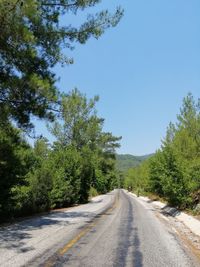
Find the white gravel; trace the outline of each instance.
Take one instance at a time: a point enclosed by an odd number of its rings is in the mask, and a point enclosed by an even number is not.
[[[149,203],[152,205],[161,209],[165,212],[172,215],[172,216],[186,225],[195,235],[200,236],[200,221],[192,216],[187,214],[184,212],[178,211],[177,209],[167,206],[166,204],[159,201],[151,201],[148,197],[144,197],[140,196],[142,197],[138,197],[138,200],[144,203],[149,204]],[[128,193],[135,197],[136,197],[136,195],[132,193]]]
[[[6,267],[11,266],[16,267],[25,265],[29,267],[28,262],[37,257],[52,249],[55,250],[70,240],[73,236],[85,223],[103,210],[113,202],[115,193],[111,192],[110,194],[98,196],[92,199],[91,203],[90,203],[72,208],[65,211],[57,212],[53,212],[43,216],[39,216],[5,227],[0,227],[0,267]]]

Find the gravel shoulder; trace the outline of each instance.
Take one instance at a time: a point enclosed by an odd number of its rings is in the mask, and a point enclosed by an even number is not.
[[[146,206],[135,198],[123,190],[119,190],[119,196],[116,207],[101,217],[91,230],[85,235],[69,250],[64,254],[63,258],[58,258],[54,266],[81,267],[130,267],[134,266],[139,267],[198,267],[200,262],[196,262],[180,241],[176,234],[171,227],[157,217],[151,206]]]
[[[195,252],[184,239],[187,235],[188,228],[179,220],[162,212],[162,208],[158,204],[152,203],[145,198],[138,198],[132,194],[122,190],[115,190],[108,194],[99,196],[92,199],[90,203],[65,210],[55,212],[32,218],[4,227],[0,227],[0,266],[5,267],[9,266],[18,267],[22,266],[41,267],[59,266],[76,267],[109,267],[113,266],[118,267],[158,267],[162,266],[179,267],[200,267],[200,260],[197,259]]]
[[[108,194],[98,196],[92,199],[90,203],[72,208],[65,211],[58,212],[53,212],[41,216],[30,218],[25,220],[8,226],[0,227],[0,266],[12,266],[16,267],[21,266],[30,266],[28,263],[34,259],[46,256],[47,258],[58,249],[71,240],[76,233],[86,224],[96,216],[113,204],[116,193],[115,191]]]
[[[153,201],[146,197],[140,196],[142,197],[138,197],[134,194],[130,192],[128,192],[128,194],[141,203],[144,207],[149,208],[156,214],[156,216],[165,222],[166,225],[167,223],[181,239],[185,246],[200,260],[200,220],[191,215],[186,214],[185,212],[180,211],[177,209],[169,206],[159,201]]]

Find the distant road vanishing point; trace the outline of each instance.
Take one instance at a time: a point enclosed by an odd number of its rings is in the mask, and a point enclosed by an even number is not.
[[[132,196],[122,189],[117,189],[108,194],[95,197],[90,203],[72,208],[64,210],[52,212],[46,215],[31,218],[15,224],[0,228],[0,266],[11,266],[15,267],[22,266],[69,266],[74,267],[79,266],[84,267],[106,267],[108,266],[121,267],[195,267],[200,266],[200,264],[181,242],[175,231],[156,216],[154,210],[140,203],[136,197]]]

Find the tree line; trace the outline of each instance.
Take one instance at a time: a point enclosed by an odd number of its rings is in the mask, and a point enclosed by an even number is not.
[[[75,26],[69,22],[68,17],[82,15],[100,2],[99,0],[60,0],[56,1],[48,0],[39,1],[35,0],[0,0],[0,7],[0,139],[0,222],[12,217],[19,216],[58,207],[63,207],[74,204],[88,201],[89,194],[104,193],[116,186],[117,180],[115,170],[115,148],[119,146],[119,138],[103,131],[103,119],[98,117],[95,106],[98,98],[89,99],[76,88],[68,93],[61,93],[56,85],[58,78],[54,72],[54,67],[58,64],[65,65],[73,63],[73,59],[66,55],[67,51],[72,50],[77,43],[84,44],[92,37],[98,39],[106,29],[117,26],[124,12],[119,6],[113,15],[107,10],[102,10],[94,14],[90,11],[83,22]],[[33,134],[34,127],[32,117],[46,120],[49,124],[48,128],[56,140],[52,145],[45,137],[38,137],[33,147],[30,146],[25,137]]]
[[[170,123],[167,129],[166,136],[162,142],[161,148],[149,159],[139,166],[131,169],[127,172],[125,180],[125,187],[132,187],[135,192],[140,193],[150,192],[166,199],[168,203],[183,209],[189,208],[190,209],[196,209],[200,201],[200,100],[196,101],[190,92],[183,100],[183,104],[177,117],[177,123]]]
[[[111,133],[102,131],[104,119],[98,117],[96,112],[95,105],[98,98],[88,99],[76,89],[62,97],[62,103],[59,117],[52,123],[48,126],[49,130],[55,137],[53,144],[49,144],[48,140],[42,136],[35,141],[34,147],[31,147],[24,138],[21,131],[8,122],[2,122],[0,129],[0,153],[1,157],[0,164],[0,214],[2,220],[11,216],[20,216],[48,210],[54,208],[66,207],[73,204],[83,203],[87,202],[90,195],[107,192],[118,186],[118,180],[115,168],[115,150],[119,145],[120,138],[114,137]]]

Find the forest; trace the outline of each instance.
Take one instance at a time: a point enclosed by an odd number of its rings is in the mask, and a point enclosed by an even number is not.
[[[110,133],[103,131],[104,119],[98,117],[96,108],[97,96],[89,99],[77,89],[61,91],[57,86],[58,78],[54,71],[54,67],[58,65],[66,66],[73,63],[73,59],[67,56],[67,52],[73,50],[77,44],[84,44],[92,37],[98,39],[108,28],[117,26],[124,12],[119,6],[112,15],[108,10],[101,10],[93,15],[90,8],[94,7],[101,1],[97,0],[83,0],[79,1],[67,0],[54,1],[50,0],[39,1],[33,0],[24,1],[20,0],[0,0],[0,7],[0,140],[0,221],[6,221],[16,217],[68,206],[87,202],[90,196],[101,193],[105,193],[117,186],[117,178],[115,168],[115,150],[119,145],[120,138],[114,136]],[[45,136],[34,135],[33,117],[47,122],[49,131],[55,140],[52,144]],[[80,12],[87,15],[82,24],[74,26],[65,16],[76,17]],[[27,140],[27,136],[34,138],[34,146],[31,146]],[[60,24],[61,19],[65,22]]]
[[[102,130],[104,120],[98,117],[96,113],[95,104],[98,98],[88,99],[76,89],[74,89],[62,99],[62,103],[60,117],[56,119],[48,126],[49,130],[56,139],[51,145],[46,138],[41,136],[35,140],[34,147],[30,146],[24,137],[22,132],[7,121],[2,121],[0,131],[0,193],[0,214],[2,219],[19,216],[22,216],[44,211],[55,208],[61,208],[80,203],[86,203],[90,197],[100,193],[105,193],[118,186],[118,181],[117,174],[115,170],[115,150],[119,145],[120,138],[116,137],[109,133]]]
[[[123,173],[130,169],[131,168],[135,167],[139,165],[145,160],[152,156],[153,154],[146,155],[142,156],[136,156],[128,154],[117,154],[116,159],[116,166],[119,171],[119,172]]]
[[[118,6],[113,14],[105,9],[93,14],[90,8],[94,7],[102,1],[96,0],[83,0],[79,1],[67,0],[54,1],[50,0],[39,1],[33,0],[0,0],[0,153],[0,222],[6,221],[16,217],[87,202],[91,196],[109,191],[123,185],[140,194],[150,193],[165,199],[170,204],[183,209],[192,209],[199,212],[200,192],[200,102],[195,100],[191,93],[186,96],[175,123],[170,123],[160,149],[148,159],[140,158],[134,158],[134,164],[129,156],[118,157],[118,169],[126,169],[132,166],[139,165],[128,170],[123,181],[123,175],[116,168],[116,150],[120,145],[120,137],[115,137],[111,132],[104,132],[104,119],[98,116],[96,107],[99,97],[95,95],[91,100],[78,89],[66,89],[62,92],[58,87],[58,78],[54,70],[57,65],[65,67],[75,62],[67,55],[78,45],[85,44],[92,37],[97,39],[101,37],[107,29],[117,26],[123,15],[123,9]],[[50,134],[54,139],[53,143],[44,136],[37,136],[34,132],[34,119],[42,120],[46,123]],[[88,14],[85,19],[80,25],[74,25],[67,20],[67,24],[59,22],[64,20],[68,14],[75,18],[79,12]],[[27,137],[34,139],[34,145],[30,145]]]
[[[193,210],[195,214],[200,212],[200,143],[200,102],[195,100],[191,92],[183,99],[183,103],[175,123],[170,123],[167,129],[165,138],[162,142],[161,148],[151,157],[145,161],[139,166],[129,169],[125,176],[125,187],[130,188],[138,194],[147,194],[149,193],[164,199],[171,205],[184,209]]]
[[[8,122],[3,121],[0,130],[0,148],[1,162],[0,175],[1,179],[0,184],[0,208],[1,218],[9,218],[9,216],[20,216],[48,210],[54,208],[59,208],[80,203],[87,203],[89,196],[100,193],[105,193],[118,186],[117,177],[115,169],[115,150],[119,145],[120,138],[115,137],[111,134],[102,130],[104,120],[96,115],[95,105],[97,98],[89,100],[77,90],[75,89],[62,99],[62,111],[59,118],[49,125],[49,130],[55,137],[56,141],[51,145],[45,137],[41,137],[36,140],[32,148],[23,137],[22,132]]]

